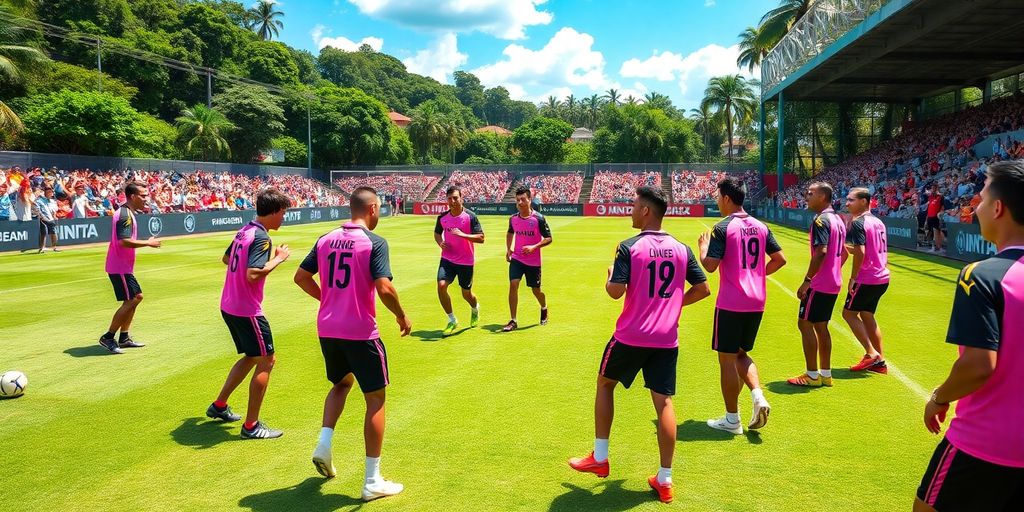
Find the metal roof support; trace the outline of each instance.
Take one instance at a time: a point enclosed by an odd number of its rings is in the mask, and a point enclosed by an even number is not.
[[[777,164],[777,198],[781,197],[781,193],[784,185],[784,147],[785,125],[784,92],[780,90],[778,94],[778,113],[777,117],[778,131]],[[776,206],[781,206],[778,202]]]

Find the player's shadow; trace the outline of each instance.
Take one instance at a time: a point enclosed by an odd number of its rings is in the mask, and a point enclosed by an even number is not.
[[[613,512],[630,510],[639,505],[657,500],[656,496],[653,491],[635,491],[622,488],[625,480],[612,480],[601,482],[589,488],[585,488],[569,483],[562,484],[568,491],[556,497],[552,502],[549,508],[550,512],[599,510]]]
[[[322,487],[328,480],[321,477],[311,477],[299,483],[288,487],[252,495],[242,498],[238,503],[239,507],[248,509],[254,512],[269,512],[299,510],[324,511],[332,511],[342,509],[352,511],[360,509],[364,503],[360,498],[337,494],[324,494]]]
[[[683,442],[694,441],[728,441],[736,439],[738,436],[734,434],[709,427],[705,421],[700,421],[691,419],[685,421],[677,426],[677,441]],[[759,433],[752,431],[745,431],[744,437],[751,444],[761,444],[762,440]],[[657,420],[652,421],[657,427]]]
[[[112,355],[108,350],[97,344],[91,344],[91,345],[79,347],[72,347],[65,350],[62,352],[76,358],[99,356]]]
[[[850,380],[857,380],[862,379],[869,378],[869,372],[865,371],[854,372],[848,369],[833,369],[832,374],[833,378],[837,379]]]
[[[778,394],[789,395],[810,393],[816,389],[806,386],[799,386],[790,384],[784,380],[780,381],[775,381],[767,383],[765,386],[770,392]]]
[[[211,448],[221,443],[239,440],[238,431],[241,422],[229,423],[213,420],[209,421],[196,417],[184,419],[182,424],[174,429],[170,434],[173,440],[180,445],[193,447],[197,449],[206,449]]]
[[[442,340],[442,339],[454,337],[459,335],[466,331],[472,329],[469,327],[465,327],[456,331],[452,334],[448,336],[443,336],[443,330],[425,330],[413,331],[409,334],[413,337],[417,338],[421,341],[426,342],[434,342]]]
[[[481,328],[488,331],[492,333],[502,333],[502,329],[504,328],[504,324],[489,324],[487,325],[483,325]],[[532,324],[522,327],[518,327],[515,331],[519,331],[528,330],[536,327],[540,324]]]

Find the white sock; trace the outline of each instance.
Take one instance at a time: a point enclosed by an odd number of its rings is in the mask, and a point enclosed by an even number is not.
[[[806,373],[811,379],[815,379],[819,378],[819,371],[815,370],[808,370]]]
[[[456,318],[454,313],[448,313],[447,316],[448,320],[450,323],[454,323],[456,322]]]
[[[734,424],[739,423],[740,419],[739,413],[734,413],[726,412],[726,418],[727,422],[732,423]]]
[[[472,310],[477,313],[479,313],[480,308],[480,304],[479,300],[478,300],[476,305],[472,307]]]
[[[831,369],[820,369],[820,376],[825,377],[832,378]]]
[[[322,427],[319,437],[318,445],[330,448],[332,444],[334,429],[326,427]]]
[[[598,462],[603,462],[608,459],[609,445],[609,439],[595,439],[594,452],[594,459]]]
[[[754,402],[760,402],[765,401],[763,390],[760,388],[756,388],[751,390],[751,395]]]
[[[365,477],[367,484],[381,479],[380,466],[380,457],[366,457],[365,464]]]
[[[547,306],[545,306],[541,308],[542,311],[546,311],[548,309]]]
[[[659,484],[672,484],[672,468],[668,468],[660,467],[656,477]]]

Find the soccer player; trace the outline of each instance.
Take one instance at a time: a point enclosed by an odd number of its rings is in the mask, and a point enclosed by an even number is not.
[[[221,299],[221,312],[239,354],[244,354],[232,367],[218,396],[205,412],[208,417],[229,422],[237,421],[242,418],[231,410],[227,402],[231,394],[255,367],[249,389],[249,402],[240,436],[244,439],[264,439],[281,437],[282,432],[268,427],[259,420],[259,412],[268,386],[270,374],[276,361],[275,350],[269,323],[263,314],[262,305],[266,277],[290,256],[290,249],[285,244],[279,245],[271,258],[272,244],[268,231],[280,229],[286,211],[291,205],[291,200],[277,189],[269,188],[259,192],[256,200],[257,218],[239,230],[223,255],[222,261],[228,267]]]
[[[721,388],[726,410],[725,416],[707,421],[708,426],[735,434],[743,434],[743,429],[738,411],[738,398],[744,382],[751,391],[753,409],[747,429],[756,430],[766,425],[770,411],[770,406],[761,388],[757,368],[749,353],[753,348],[765,308],[766,296],[766,276],[772,274],[785,265],[786,261],[781,248],[767,226],[750,216],[743,208],[746,190],[742,181],[731,176],[719,181],[717,189],[717,202],[720,210],[726,217],[715,225],[712,230],[701,235],[698,241],[701,265],[711,274],[720,269],[720,290],[717,299],[711,348],[718,353]]]
[[[161,241],[152,236],[144,242],[137,239],[137,224],[135,214],[143,209],[150,194],[144,184],[130,182],[124,188],[126,203],[116,210],[112,218],[113,229],[107,252],[105,267],[114,289],[115,298],[123,303],[114,314],[107,332],[100,337],[99,344],[112,353],[117,354],[123,353],[121,348],[136,348],[145,346],[131,339],[129,330],[137,308],[143,299],[141,287],[133,274],[136,248],[143,247],[161,248]],[[114,336],[119,330],[121,335],[115,341]]]
[[[648,484],[657,492],[661,502],[672,502],[672,464],[677,428],[671,396],[675,394],[676,368],[678,352],[678,324],[682,308],[711,295],[706,278],[689,247],[673,238],[661,229],[668,202],[662,190],[650,187],[639,187],[636,192],[632,214],[632,227],[641,230],[639,234],[619,244],[613,266],[608,269],[607,294],[615,300],[625,295],[624,307],[617,321],[614,334],[606,346],[599,370],[595,403],[595,437],[594,451],[586,457],[569,459],[569,465],[577,471],[593,473],[603,478],[609,474],[609,439],[613,417],[615,388],[620,382],[628,389],[639,371],[643,371],[645,386],[650,389],[657,416],[657,434],[660,456],[660,467],[657,474],[648,478]],[[684,293],[685,281],[692,285]]]
[[[350,197],[351,221],[321,237],[297,270],[295,276],[296,284],[320,303],[317,328],[328,379],[333,385],[325,400],[322,428],[312,459],[318,472],[329,479],[336,475],[331,448],[334,430],[354,383],[358,382],[367,406],[364,423],[365,455],[365,478],[361,497],[367,501],[400,493],[404,487],[381,477],[380,461],[385,425],[385,389],[389,382],[387,355],[379,334],[376,319],[376,299],[379,294],[383,304],[395,315],[402,336],[409,335],[411,322],[400,305],[398,294],[392,284],[388,245],[385,239],[371,232],[378,225],[381,203],[374,188],[358,187]],[[312,279],[317,272],[321,275],[319,285]]]
[[[448,323],[443,332],[444,336],[453,335],[458,326],[458,322],[453,310],[452,303],[448,290],[449,285],[457,279],[462,290],[462,296],[471,307],[471,327],[477,327],[479,320],[479,301],[472,291],[474,268],[474,244],[484,243],[485,236],[478,218],[474,213],[464,208],[461,189],[456,186],[450,186],[446,192],[449,211],[437,217],[434,236],[435,241],[442,250],[440,263],[437,274],[437,286],[438,296],[442,307],[447,316]]]
[[[519,286],[523,276],[541,306],[540,325],[547,325],[548,319],[546,297],[541,288],[541,258],[540,249],[552,243],[552,235],[545,217],[532,209],[531,192],[528,187],[519,187],[515,192],[518,213],[510,216],[506,242],[506,259],[509,263],[509,277],[510,281],[509,300],[511,319],[503,328],[502,332],[509,332],[518,328],[517,315]]]
[[[852,270],[842,316],[865,350],[865,354],[859,362],[850,367],[851,371],[870,371],[884,374],[889,371],[882,355],[882,334],[874,316],[879,302],[888,287],[890,273],[887,267],[887,245],[886,228],[883,222],[872,214],[870,209],[871,193],[867,188],[854,188],[849,191],[846,204],[853,217],[846,238],[847,249],[852,259]]]
[[[800,375],[786,380],[790,385],[816,387],[833,386],[830,361],[832,344],[828,324],[842,285],[842,265],[846,258],[845,246],[846,230],[844,221],[836,214],[831,206],[834,194],[833,188],[825,182],[816,182],[809,185],[806,195],[808,209],[818,212],[812,223],[810,233],[811,258],[805,278],[797,293],[800,302],[798,326],[801,336],[807,371]]]
[[[998,253],[988,259],[967,265],[959,274],[946,341],[959,346],[959,356],[946,380],[934,390],[925,407],[924,422],[930,432],[939,434],[951,402],[958,401],[956,412],[944,439],[938,444],[920,484],[913,510],[918,512],[971,510],[1002,511],[1020,510],[1024,491],[1024,437],[1020,429],[1024,414],[1024,323],[1020,319],[1024,312],[1024,162],[1006,161],[989,166],[977,213],[982,236],[995,245]]]

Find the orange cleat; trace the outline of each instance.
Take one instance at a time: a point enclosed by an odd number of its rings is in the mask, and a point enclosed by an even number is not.
[[[812,378],[807,374],[805,373],[798,376],[787,379],[787,383],[792,385],[808,387],[820,387],[824,384],[822,378]],[[828,385],[831,385],[830,381]]]
[[[672,484],[660,484],[657,480],[657,476],[655,475],[648,478],[648,482],[651,488],[658,494],[659,500],[663,503],[671,503],[673,500],[673,489]]]
[[[571,458],[568,462],[570,467],[577,471],[587,473],[593,473],[602,478],[609,476],[609,461],[598,462],[594,458],[593,451],[588,456],[581,458]]]
[[[871,367],[879,364],[882,360],[880,356],[877,356],[873,358],[868,356],[869,355],[864,355],[860,361],[856,364],[850,367],[850,371],[863,371],[871,369]]]

